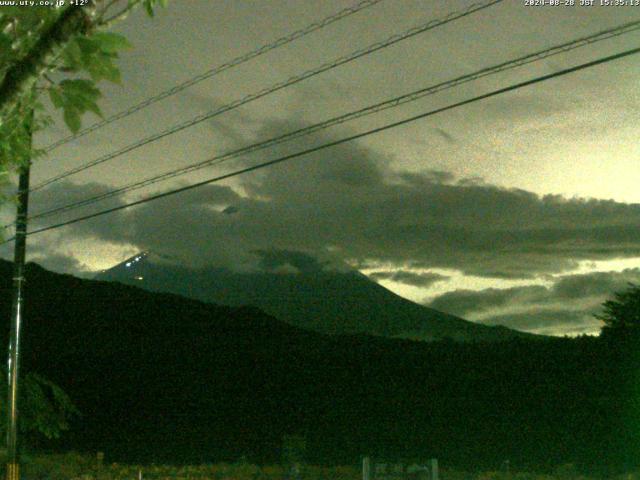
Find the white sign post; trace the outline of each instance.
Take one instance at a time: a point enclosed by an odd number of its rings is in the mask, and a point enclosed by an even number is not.
[[[371,477],[371,458],[367,456],[363,457],[362,470],[362,480],[372,480]]]

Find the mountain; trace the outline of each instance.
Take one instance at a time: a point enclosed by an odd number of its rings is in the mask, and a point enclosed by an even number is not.
[[[295,272],[281,271],[267,271],[239,273],[224,269],[192,269],[177,265],[157,255],[140,253],[97,275],[98,280],[115,281],[144,288],[151,291],[174,293],[203,301],[235,306],[252,305],[281,320],[295,326],[327,334],[354,334],[361,333],[387,337],[432,341],[445,338],[464,341],[493,341],[528,335],[507,328],[481,325],[406,300],[374,282],[358,272],[325,269],[307,260],[307,268],[298,268]]]
[[[108,462],[190,463],[235,461],[244,456],[251,462],[278,462],[283,434],[303,434],[307,441],[306,460],[311,463],[356,464],[361,454],[389,460],[438,458],[442,465],[481,470],[496,469],[508,458],[514,469],[544,469],[570,462],[606,467],[636,468],[640,454],[636,426],[640,424],[638,399],[639,352],[633,347],[631,356],[599,339],[514,339],[498,343],[419,342],[360,335],[324,335],[288,325],[255,308],[220,306],[165,293],[155,293],[114,282],[103,282],[56,274],[29,263],[27,267],[22,346],[22,372],[34,371],[59,384],[70,396],[83,414],[58,442],[39,444],[40,448],[89,452],[103,451]],[[6,320],[0,333],[6,346],[11,302],[12,265],[0,260],[0,317]],[[27,451],[39,445],[28,438]]]

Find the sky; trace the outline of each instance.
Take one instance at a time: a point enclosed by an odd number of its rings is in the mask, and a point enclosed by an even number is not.
[[[258,268],[257,250],[295,251],[349,265],[405,298],[474,321],[552,335],[598,334],[600,322],[593,317],[603,301],[632,282],[640,282],[640,145],[637,140],[640,58],[636,55],[478,102],[245,175],[31,237],[27,258],[56,271],[79,274],[105,269],[142,250],[158,251],[194,267],[223,266],[238,270]],[[168,171],[409,92],[640,18],[640,6],[527,6],[525,0],[505,0],[489,8],[418,35],[206,121],[33,193],[30,208],[33,213],[104,192],[127,183]],[[190,88],[55,150],[32,168],[32,185],[162,130],[419,25],[468,8],[474,2],[453,0],[386,0]],[[243,54],[354,4],[343,0],[236,0],[229,2],[174,0],[151,20],[138,11],[116,26],[135,47],[121,55],[122,85],[104,85],[101,109],[108,116]],[[105,201],[101,204],[31,223],[36,228],[211,177],[378,127],[500,88],[638,46],[640,32],[635,32],[446,90],[405,105]],[[36,136],[35,143],[43,147],[68,134],[58,112],[52,112],[56,124]],[[5,207],[1,218],[10,222],[13,212]],[[11,248],[3,246],[0,255],[10,258]],[[85,126],[99,120],[89,114]]]

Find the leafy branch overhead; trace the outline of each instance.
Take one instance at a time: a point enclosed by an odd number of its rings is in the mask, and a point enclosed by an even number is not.
[[[124,18],[137,7],[143,7],[151,17],[156,6],[166,6],[167,0],[91,0],[86,7],[67,5],[60,8],[46,7],[3,7],[0,11],[0,174],[14,169],[34,157],[28,138],[28,131],[44,128],[51,121],[38,99],[42,93],[47,92],[53,106],[62,110],[65,124],[74,133],[80,129],[82,115],[88,111],[101,116],[98,104],[101,94],[98,84],[104,80],[121,84],[121,75],[116,62],[121,51],[131,47],[126,37],[106,30],[116,22]],[[31,111],[35,111],[35,119],[31,121]]]
[[[28,163],[39,154],[31,145],[31,133],[44,128],[52,121],[40,100],[42,95],[47,93],[53,107],[62,110],[64,121],[73,133],[81,128],[81,116],[88,111],[101,116],[98,104],[101,94],[98,84],[104,80],[120,84],[121,76],[116,63],[119,52],[131,46],[122,35],[105,30],[114,23],[124,18],[137,7],[143,6],[151,17],[156,6],[166,4],[166,0],[89,0],[88,5],[83,7],[74,6],[67,2],[62,8],[17,6],[0,8],[0,182],[6,179],[9,173]],[[34,374],[27,374],[24,379],[21,391],[21,429],[54,438],[69,427],[69,420],[78,414],[68,396],[56,385]],[[0,413],[5,419],[6,402],[0,402]],[[0,371],[0,390],[7,376]],[[0,421],[0,434],[7,427]]]

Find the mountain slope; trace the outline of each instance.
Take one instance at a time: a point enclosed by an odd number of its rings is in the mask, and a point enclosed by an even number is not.
[[[107,461],[187,463],[234,461],[246,454],[250,462],[278,462],[282,434],[304,434],[307,440],[307,460],[312,463],[355,463],[363,453],[379,458],[439,458],[443,465],[495,470],[507,457],[513,466],[549,468],[567,462],[594,462],[600,465],[636,465],[640,456],[636,430],[628,427],[640,423],[640,411],[637,406],[637,356],[627,359],[619,350],[597,339],[517,339],[500,343],[416,342],[365,336],[327,336],[293,327],[252,308],[223,307],[169,294],[160,294],[112,282],[100,282],[51,273],[35,265],[28,265],[22,343],[22,372],[36,371],[64,387],[83,414],[58,444],[42,447],[105,452]],[[0,333],[6,346],[11,298],[11,264],[0,261],[0,314],[5,320]]]
[[[63,387],[84,414],[70,434],[65,435],[64,447],[89,451],[106,450],[111,457],[131,461],[152,460],[201,462],[213,458],[232,459],[249,450],[260,457],[262,447],[273,451],[282,432],[290,428],[288,417],[295,409],[295,384],[310,380],[303,371],[310,363],[303,358],[327,348],[327,342],[321,335],[293,327],[250,307],[236,308],[208,304],[174,295],[154,293],[120,284],[81,279],[49,272],[32,263],[27,269],[22,347],[23,370],[41,373]],[[4,345],[8,339],[8,321],[11,303],[11,264],[0,260],[0,314],[5,321],[1,334]]]
[[[170,264],[153,255],[139,254],[112,268],[97,275],[96,279],[119,282],[138,286],[152,291],[169,292],[205,301],[234,306],[253,305],[287,323],[319,332],[333,334],[347,334],[362,333],[388,337],[428,340],[448,338],[465,341],[492,341],[528,335],[505,328],[480,325],[409,301],[389,291],[358,272],[342,272],[317,269],[292,273],[261,272],[237,273],[221,269],[196,270]]]

